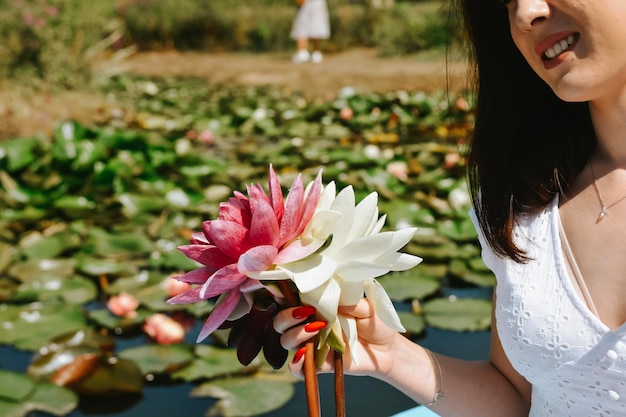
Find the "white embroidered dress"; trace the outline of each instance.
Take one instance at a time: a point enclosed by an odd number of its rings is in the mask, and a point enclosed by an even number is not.
[[[498,332],[505,352],[514,368],[532,384],[532,403],[530,417],[609,417],[626,416],[626,324],[612,331],[593,314],[577,291],[568,269],[559,234],[560,221],[557,197],[552,204],[539,214],[522,219],[515,231],[515,241],[526,250],[532,260],[526,264],[518,264],[511,260],[498,257],[487,245],[481,235],[483,259],[497,277],[497,303],[495,312]]]

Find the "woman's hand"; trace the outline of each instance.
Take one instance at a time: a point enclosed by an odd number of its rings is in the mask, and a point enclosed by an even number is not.
[[[339,314],[356,319],[358,336],[357,349],[358,365],[353,362],[349,350],[344,356],[344,373],[354,375],[383,376],[393,367],[395,349],[398,341],[403,336],[386,326],[375,314],[373,307],[367,299],[362,299],[357,305],[339,307]],[[274,322],[275,329],[282,334],[281,343],[284,348],[291,350],[299,349],[290,365],[291,372],[295,375],[302,375],[303,359],[303,344],[308,340],[317,335],[325,323],[317,321],[303,325],[304,320],[314,314],[315,310],[311,307],[296,307],[283,310],[277,316]],[[333,356],[331,352],[319,372],[331,372],[333,368]]]

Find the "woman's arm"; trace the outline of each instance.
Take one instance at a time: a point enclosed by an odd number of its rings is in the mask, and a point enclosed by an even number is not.
[[[358,365],[352,362],[349,354],[344,355],[344,373],[354,375],[369,375],[388,383],[419,403],[430,404],[440,385],[445,398],[439,403],[430,407],[442,416],[511,417],[528,416],[530,385],[514,371],[501,348],[495,326],[493,332],[491,362],[465,361],[436,355],[442,369],[443,380],[438,383],[439,371],[425,349],[384,325],[375,315],[370,303],[365,299],[355,306],[341,308],[340,313],[357,318],[359,340]],[[301,323],[302,319],[293,318],[293,308],[280,312],[275,322],[276,329],[283,334],[281,341],[286,349],[296,349],[318,332],[307,333]],[[301,375],[303,362],[302,356],[289,367],[294,374]],[[330,356],[320,371],[332,372],[332,359]]]

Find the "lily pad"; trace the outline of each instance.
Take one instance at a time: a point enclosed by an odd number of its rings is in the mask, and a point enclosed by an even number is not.
[[[450,265],[450,273],[466,282],[483,287],[490,287],[495,285],[495,275],[490,271],[476,271],[471,269],[467,262],[459,259],[452,261]]]
[[[421,299],[436,292],[441,287],[441,283],[436,277],[430,276],[420,271],[419,266],[408,271],[390,273],[380,278],[379,281],[387,293],[393,301],[404,301],[412,299]]]
[[[188,346],[180,345],[147,345],[124,350],[118,355],[123,358],[134,361],[139,367],[144,375],[165,373],[181,368],[189,363],[193,360],[193,354]]]
[[[143,390],[143,376],[140,369],[133,361],[121,358],[111,357],[106,361],[102,361],[96,369],[86,378],[73,386],[80,393],[92,395],[136,394],[140,394]]]
[[[44,304],[34,303],[25,306],[0,304],[0,326],[3,330],[0,334],[0,344],[12,344],[18,349],[34,351],[54,337],[67,333],[83,329],[87,326],[82,306],[78,305],[56,302],[48,302]]]
[[[68,278],[74,274],[75,261],[72,259],[33,259],[13,264],[9,269],[9,275],[24,283],[35,280],[39,281],[49,279]]]
[[[237,358],[236,349],[220,348],[209,345],[196,345],[196,359],[188,366],[172,374],[173,378],[191,381],[202,379],[210,379],[222,376],[234,375],[255,366],[254,363],[248,367],[244,367]],[[256,367],[259,367],[257,362]]]
[[[448,299],[436,299],[428,302],[423,305],[423,310],[426,320],[429,325],[443,329],[457,331],[476,331],[488,329],[491,325],[491,302],[486,300],[476,299],[465,299],[452,298]]]
[[[207,382],[192,390],[191,395],[195,397],[211,397],[220,399],[209,412],[208,416],[238,417],[262,415],[278,409],[287,403],[292,397],[295,391],[292,383],[271,380],[260,376],[253,378],[233,378]]]
[[[53,278],[37,280],[32,280],[20,286],[12,299],[16,301],[27,301],[44,300],[52,298],[55,299],[60,299],[66,302],[74,304],[84,304],[97,298],[97,289],[95,284],[91,281],[82,277],[73,277],[67,279],[57,278]]]
[[[46,259],[51,259],[56,257],[71,249],[80,247],[81,242],[79,236],[69,231],[63,231],[46,237],[40,235],[41,237],[37,239],[32,239],[27,243],[22,245],[21,251],[27,258]]]
[[[424,316],[409,312],[401,311],[398,314],[400,318],[402,324],[409,334],[417,335],[423,333],[425,326]]]

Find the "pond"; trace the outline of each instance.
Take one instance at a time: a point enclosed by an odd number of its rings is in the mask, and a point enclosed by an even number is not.
[[[209,398],[193,398],[189,395],[194,384],[184,383],[152,382],[145,385],[142,396],[90,398],[81,398],[79,406],[66,417],[164,417],[184,411],[187,417],[204,416],[217,400]],[[373,378],[346,376],[346,411],[349,416],[372,417],[387,417],[411,408],[416,405],[411,399],[392,387]],[[428,326],[421,338],[414,338],[422,345],[436,352],[458,358],[470,360],[486,360],[488,356],[490,336],[490,331],[461,332],[444,330]],[[261,415],[260,417],[285,417],[302,416],[306,414],[306,404],[304,383],[295,383],[295,392],[290,401],[278,410]],[[24,372],[31,360],[32,353],[18,351],[7,346],[0,346],[0,369]],[[321,375],[319,379],[322,416],[334,416],[334,396],[332,375]],[[474,289],[456,290],[444,289],[445,295],[464,297],[487,298],[491,295],[489,289]],[[118,340],[118,348],[123,349],[144,344],[146,339],[140,335]],[[51,417],[48,413],[34,412],[28,417]],[[199,330],[198,326],[189,332],[188,338],[193,339]]]

